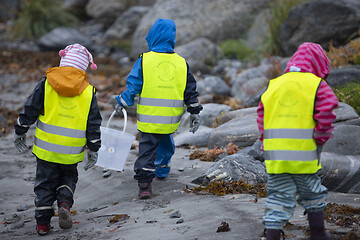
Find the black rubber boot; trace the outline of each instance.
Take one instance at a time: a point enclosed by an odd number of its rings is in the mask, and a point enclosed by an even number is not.
[[[326,230],[325,232],[324,219],[324,212],[322,211],[318,212],[308,212],[308,218],[310,230],[310,240],[332,240],[331,236]]]
[[[276,240],[285,239],[284,234],[284,232],[282,230],[278,229],[266,229],[265,232],[266,240]]]

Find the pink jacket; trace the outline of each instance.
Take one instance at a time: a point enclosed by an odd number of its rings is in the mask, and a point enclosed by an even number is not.
[[[316,124],[314,131],[314,138],[317,145],[324,145],[328,139],[332,137],[332,133],[334,129],[333,123],[337,116],[332,112],[338,105],[338,100],[330,87],[326,82],[322,81],[320,84],[316,95],[314,113],[314,117]],[[302,43],[287,64],[285,72],[297,71],[300,72],[310,72],[321,78],[325,79],[328,75],[330,71],[329,69],[330,65],[328,58],[320,45],[312,43]],[[263,141],[264,125],[264,108],[262,102],[260,101],[257,111],[257,122],[259,130],[261,134],[260,140]]]

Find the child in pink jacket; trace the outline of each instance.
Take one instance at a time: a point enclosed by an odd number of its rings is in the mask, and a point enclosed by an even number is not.
[[[329,73],[330,63],[325,53],[320,45],[313,43],[303,43],[298,48],[288,63],[284,74],[278,78],[270,80],[268,88],[262,96],[257,111],[257,122],[263,144],[261,148],[264,152],[265,163],[269,175],[268,180],[266,205],[263,220],[266,230],[266,239],[271,240],[279,239],[284,225],[293,214],[297,202],[304,207],[308,215],[311,236],[311,240],[327,240],[331,238],[324,228],[324,209],[326,205],[325,200],[327,196],[327,188],[321,184],[321,180],[316,172],[321,168],[320,159],[321,148],[331,136],[334,129],[333,122],[336,117],[332,110],[338,106],[338,100],[325,80]]]

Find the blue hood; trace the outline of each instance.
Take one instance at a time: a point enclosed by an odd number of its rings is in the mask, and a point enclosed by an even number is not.
[[[173,20],[167,19],[162,19],[158,18],[151,27],[145,39],[147,42],[149,51],[163,52],[172,51],[173,51],[175,46],[176,40],[176,28],[175,23]]]

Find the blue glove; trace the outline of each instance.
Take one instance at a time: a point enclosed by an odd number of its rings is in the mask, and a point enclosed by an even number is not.
[[[190,117],[190,127],[189,132],[195,133],[198,129],[200,125],[200,118],[199,114],[191,114]]]
[[[15,146],[20,153],[26,152],[29,148],[26,144],[26,134],[18,135],[15,133],[14,134],[14,142]]]
[[[85,166],[84,167],[85,171],[86,171],[95,165],[97,161],[98,157],[98,152],[94,152],[90,150],[87,152],[88,160]]]

